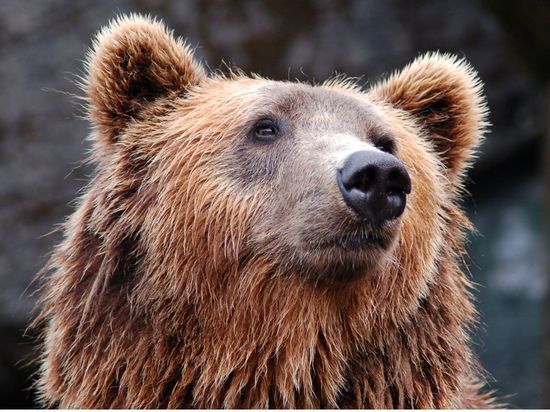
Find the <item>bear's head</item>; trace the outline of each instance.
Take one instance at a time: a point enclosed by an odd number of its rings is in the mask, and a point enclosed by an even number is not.
[[[135,16],[118,19],[100,33],[89,56],[84,86],[89,106],[96,174],[81,200],[80,206],[66,226],[66,239],[54,254],[43,316],[56,331],[48,335],[49,355],[45,368],[51,392],[63,393],[62,379],[50,373],[89,345],[84,330],[110,348],[118,338],[132,340],[111,353],[109,362],[124,364],[110,371],[121,388],[131,382],[129,352],[143,344],[140,333],[150,327],[159,341],[169,336],[173,344],[195,338],[187,373],[194,378],[193,393],[209,393],[215,385],[224,390],[223,405],[236,405],[252,375],[258,387],[274,356],[282,366],[274,379],[282,405],[292,405],[292,393],[312,387],[311,365],[323,364],[333,380],[322,381],[326,405],[337,405],[353,356],[370,341],[383,348],[393,343],[390,331],[411,322],[419,310],[438,312],[441,305],[460,307],[460,314],[422,325],[428,332],[451,327],[457,330],[453,342],[466,341],[461,323],[469,324],[472,316],[465,279],[458,269],[464,230],[469,224],[456,205],[460,197],[465,172],[485,129],[485,108],[476,74],[464,61],[441,54],[426,54],[392,76],[363,90],[351,82],[340,78],[316,85],[269,80],[236,72],[228,75],[209,73],[194,57],[192,51],[155,20]],[[468,354],[453,360],[459,369],[470,362]],[[217,405],[213,394],[204,405]],[[72,384],[85,380],[72,375]],[[200,361],[206,352],[213,359]]]

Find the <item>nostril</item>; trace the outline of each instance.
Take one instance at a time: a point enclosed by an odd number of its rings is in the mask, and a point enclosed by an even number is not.
[[[346,189],[349,190],[355,189],[365,193],[376,181],[378,172],[377,171],[377,167],[374,165],[368,165],[352,173],[348,179],[343,182]]]
[[[411,190],[411,185],[410,178],[406,170],[402,167],[392,167],[387,176],[387,195],[401,193],[409,194]]]

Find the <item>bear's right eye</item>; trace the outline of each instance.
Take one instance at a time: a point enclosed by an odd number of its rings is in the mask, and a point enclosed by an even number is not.
[[[252,139],[264,142],[271,142],[276,140],[279,136],[279,129],[275,121],[271,119],[262,119],[256,123],[251,131],[250,135]]]

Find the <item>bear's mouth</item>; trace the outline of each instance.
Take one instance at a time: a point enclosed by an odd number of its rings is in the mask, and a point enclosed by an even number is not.
[[[341,235],[332,237],[327,240],[313,242],[309,242],[309,246],[313,249],[318,250],[333,249],[335,248],[352,251],[364,249],[371,249],[374,247],[378,247],[385,248],[387,243],[384,237],[373,232],[368,232],[366,233]]]
[[[327,228],[323,231],[313,231],[302,233],[300,250],[294,250],[291,255],[292,261],[296,263],[303,276],[314,278],[316,282],[327,281],[331,286],[335,282],[348,283],[363,276],[368,273],[373,274],[392,251],[392,245],[395,245],[396,235],[396,225],[386,225],[376,230],[370,227],[360,227],[358,222],[354,231],[352,227],[345,231],[330,230],[327,234]]]

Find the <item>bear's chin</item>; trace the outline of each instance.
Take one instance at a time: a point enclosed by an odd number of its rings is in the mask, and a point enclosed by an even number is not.
[[[387,261],[388,255],[380,249],[376,250],[346,250],[343,254],[341,250],[327,248],[324,252],[310,256],[311,262],[303,262],[300,268],[300,274],[306,278],[311,280],[320,285],[326,284],[332,286],[339,284],[342,285],[349,284],[366,277],[374,276],[380,273],[382,268]]]

